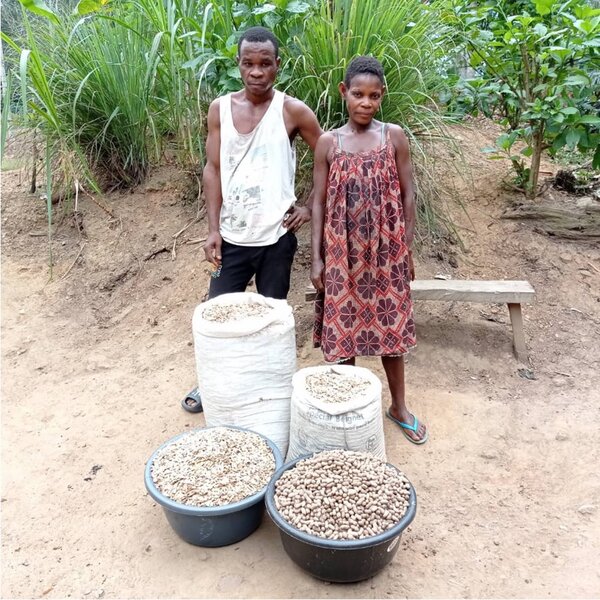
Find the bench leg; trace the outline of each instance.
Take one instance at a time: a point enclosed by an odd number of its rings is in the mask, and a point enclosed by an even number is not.
[[[521,309],[521,305],[518,303],[508,303],[508,307],[513,331],[513,343],[515,355],[520,362],[527,362],[528,358],[524,332],[523,322]]]

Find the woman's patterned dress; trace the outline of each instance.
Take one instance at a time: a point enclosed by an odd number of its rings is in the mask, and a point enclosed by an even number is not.
[[[317,296],[314,335],[315,347],[321,346],[326,360],[331,362],[340,361],[356,356],[401,356],[416,344],[410,289],[409,259],[400,186],[395,157],[395,149],[386,126],[382,126],[382,145],[373,151],[352,153],[342,150],[339,133],[335,137],[332,160],[329,171],[324,230],[324,278],[325,292]]]

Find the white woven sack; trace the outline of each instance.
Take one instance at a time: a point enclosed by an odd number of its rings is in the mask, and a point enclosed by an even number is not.
[[[386,460],[381,401],[382,385],[378,377],[366,368],[343,365],[304,368],[294,375],[291,407],[289,448],[286,460],[291,461],[303,455],[324,450],[341,449],[371,453]],[[346,402],[328,403],[313,397],[306,388],[306,380],[309,375],[332,371],[368,380],[371,384],[367,390],[359,395],[350,397]]]
[[[285,300],[267,298],[255,293],[234,293],[219,296],[197,306],[192,320],[198,383],[207,426],[235,425],[263,434],[275,443],[285,457],[289,436],[290,403],[292,380],[296,367],[295,325],[292,309]],[[260,304],[270,308],[267,314],[222,323],[203,319],[203,313],[209,306],[237,304]]]

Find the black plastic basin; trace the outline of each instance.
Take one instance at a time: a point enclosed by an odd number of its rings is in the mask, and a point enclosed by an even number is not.
[[[145,470],[145,485],[151,497],[161,505],[169,523],[177,534],[185,541],[198,546],[209,547],[218,547],[233,544],[247,537],[259,527],[264,511],[264,497],[267,486],[255,494],[235,503],[212,507],[199,507],[181,504],[172,500],[160,492],[153,482],[151,468],[156,455],[163,447],[190,433],[185,432],[170,439],[157,449],[148,460]],[[253,432],[262,437],[268,444],[274,455],[276,470],[282,465],[283,461],[281,454],[275,444],[263,435]],[[250,431],[239,427],[227,426],[227,428]]]
[[[313,455],[307,455],[283,465],[273,476],[267,488],[265,502],[269,515],[279,529],[284,549],[290,558],[299,566],[315,577],[329,582],[344,583],[357,582],[373,576],[390,563],[399,548],[402,532],[413,520],[416,514],[416,492],[410,483],[409,505],[405,514],[397,524],[381,534],[358,540],[332,540],[311,535],[299,530],[284,519],[277,510],[274,499],[276,482],[286,470],[296,467],[296,463]]]

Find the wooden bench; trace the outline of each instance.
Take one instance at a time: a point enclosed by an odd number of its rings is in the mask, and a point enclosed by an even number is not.
[[[521,308],[521,303],[529,303],[535,301],[535,291],[528,281],[513,281],[449,280],[416,280],[411,283],[412,299],[417,300],[442,301],[461,301],[477,303],[507,303],[513,331],[513,342],[514,352],[518,360],[527,362],[527,353]],[[305,297],[307,301],[314,300],[317,292],[312,285],[306,289]]]

